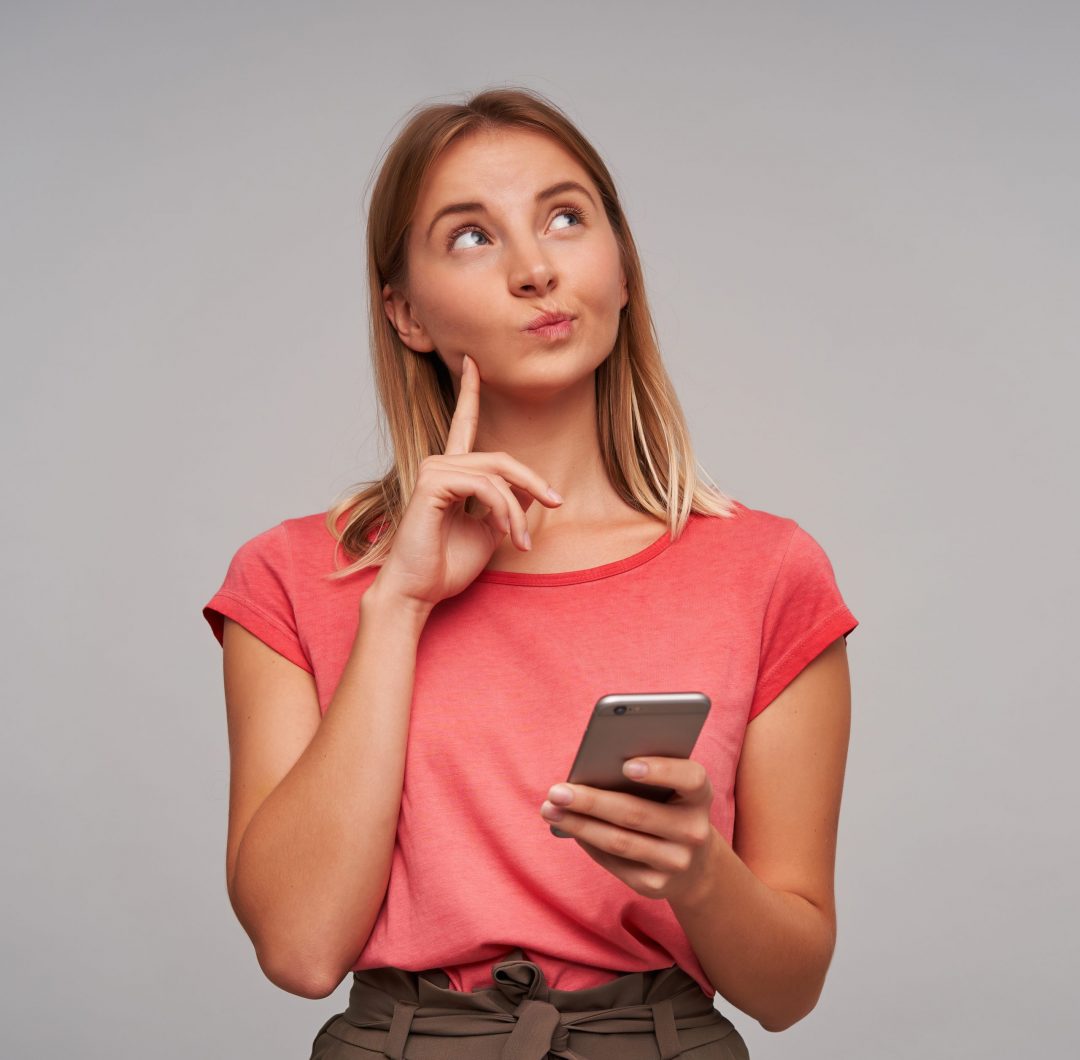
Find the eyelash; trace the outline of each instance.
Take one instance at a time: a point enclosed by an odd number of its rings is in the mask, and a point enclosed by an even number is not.
[[[586,211],[574,205],[566,204],[555,208],[554,215],[569,213],[577,217],[578,221],[583,223],[588,221],[588,215]],[[482,231],[478,225],[470,223],[462,226],[449,233],[445,242],[446,249],[449,250],[458,236],[470,230],[477,230]]]

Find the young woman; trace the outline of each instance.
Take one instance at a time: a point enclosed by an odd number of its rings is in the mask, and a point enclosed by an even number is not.
[[[367,236],[375,379],[393,443],[392,469],[322,513],[287,519],[242,544],[204,614],[222,645],[231,760],[227,879],[231,901],[268,979],[309,999],[326,997],[353,972],[349,1009],[328,1019],[314,1039],[312,1057],[747,1057],[745,1041],[713,1004],[716,992],[773,1032],[808,1015],[819,999],[835,944],[834,857],[851,707],[845,639],[858,623],[843,601],[824,550],[792,519],[749,508],[700,480],[683,415],[658,353],[637,253],[610,172],[563,112],[533,91],[502,89],[415,111],[386,154],[371,197]],[[644,782],[676,790],[668,803],[564,781],[595,702],[610,692],[695,691],[707,693],[712,706],[691,758],[646,757]]]

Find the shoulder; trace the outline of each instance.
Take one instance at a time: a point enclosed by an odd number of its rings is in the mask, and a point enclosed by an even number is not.
[[[833,564],[821,543],[794,518],[736,502],[734,517],[694,514],[689,529],[691,543],[681,553],[708,585],[720,584],[729,603],[737,598],[761,617],[763,626],[768,629],[770,622],[786,611],[801,620],[811,617],[803,612],[816,609],[831,601],[837,608],[840,603]]]
[[[284,578],[296,562],[313,553],[323,553],[328,542],[331,548],[334,540],[327,527],[325,511],[296,517],[288,517],[244,539],[235,550],[229,565],[233,572],[272,573]]]
[[[291,547],[300,550],[334,540],[328,524],[328,514],[325,510],[300,516],[284,518],[278,525]]]
[[[820,562],[824,557],[824,550],[819,542],[796,518],[762,509],[750,508],[740,502],[735,501],[737,516],[732,522],[735,535],[740,544],[755,551],[764,558],[771,558],[776,565],[798,565],[802,562]],[[711,523],[726,521],[719,518],[712,518]]]
[[[753,508],[733,499],[733,515],[726,516],[694,512],[687,526],[687,532],[701,539],[711,547],[719,548],[728,556],[735,555],[744,562],[767,566],[779,563],[799,528],[795,519],[765,510]]]
[[[312,667],[301,644],[294,572],[294,523],[305,524],[305,520],[286,519],[249,537],[234,552],[220,587],[203,607],[202,613],[219,642],[224,646],[224,618],[233,619],[284,656],[312,673]]]
[[[329,521],[329,512],[325,510],[304,515],[284,519],[279,525],[281,537],[287,549],[292,571],[302,582],[331,572],[348,558],[339,554],[339,542],[331,528]],[[338,533],[344,528],[346,517],[341,515],[336,526]]]
[[[300,516],[287,517],[272,526],[261,531],[243,542],[239,549],[250,554],[271,554],[287,552],[299,552],[335,540],[329,529],[326,510]]]

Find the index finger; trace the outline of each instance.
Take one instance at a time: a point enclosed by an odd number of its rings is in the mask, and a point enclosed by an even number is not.
[[[477,429],[479,413],[479,372],[474,360],[466,353],[463,358],[462,374],[457,402],[449,428],[445,455],[471,453]]]
[[[623,763],[623,773],[637,782],[671,788],[684,797],[709,789],[710,781],[707,771],[702,763],[694,759],[653,756],[636,756]],[[632,763],[643,763],[646,767],[645,774],[637,775],[628,768]]]

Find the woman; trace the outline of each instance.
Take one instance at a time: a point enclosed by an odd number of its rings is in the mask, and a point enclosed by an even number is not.
[[[769,1030],[784,1030],[815,1007],[834,948],[833,863],[851,705],[844,639],[856,627],[820,545],[793,520],[747,507],[699,481],[687,428],[654,340],[639,260],[610,173],[568,117],[535,92],[505,88],[415,112],[385,156],[369,206],[368,257],[375,377],[394,446],[391,472],[322,513],[288,519],[242,544],[204,614],[223,646],[232,771],[227,858],[229,896],[269,979],[303,997],[326,998],[352,970],[350,1006],[319,1029],[312,1057],[747,1057],[745,1041],[712,1003],[716,991]],[[596,699],[611,692],[703,690],[713,704],[691,758],[646,757],[646,782],[675,789],[668,803],[563,781]]]

